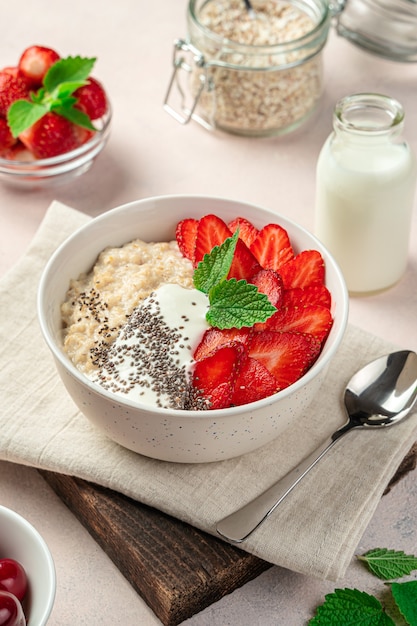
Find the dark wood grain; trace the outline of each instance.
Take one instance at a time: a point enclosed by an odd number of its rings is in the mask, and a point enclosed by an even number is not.
[[[117,493],[77,478],[46,471],[39,471],[43,477],[94,538],[165,626],[175,626],[244,584],[269,568],[271,564],[160,512]],[[416,467],[417,457],[417,444],[415,444],[405,458],[387,487],[385,494],[407,473]]]
[[[160,512],[112,491],[73,477],[41,471],[43,477],[80,521],[162,622],[166,626],[175,626],[271,567],[268,563]]]

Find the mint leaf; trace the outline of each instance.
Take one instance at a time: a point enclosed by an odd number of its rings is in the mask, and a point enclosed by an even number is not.
[[[10,107],[7,113],[7,121],[13,136],[16,138],[21,133],[39,120],[48,112],[48,108],[42,104],[38,104],[25,100],[16,100]]]
[[[86,80],[90,74],[96,61],[96,58],[83,58],[79,56],[75,57],[68,57],[59,60],[51,66],[45,76],[43,84],[46,90],[51,94],[61,83],[72,82],[82,82]]]
[[[412,555],[407,555],[401,551],[390,550],[383,548],[377,548],[369,551],[361,556],[357,556],[358,559],[366,563],[372,573],[381,579],[386,580],[390,580],[402,577],[411,573],[412,571],[417,569],[417,558]]]
[[[69,98],[77,89],[87,84],[87,81],[67,81],[60,84],[53,90],[51,95],[52,99],[58,99],[65,100]]]
[[[227,238],[220,246],[215,246],[210,253],[206,254],[195,270],[193,278],[195,288],[209,296],[210,307],[206,317],[208,323],[220,329],[250,327],[259,322],[264,322],[275,313],[276,309],[270,302],[267,296],[259,291],[256,286],[249,283],[245,280],[227,279],[233,260],[239,235],[239,229],[237,229],[232,237]]]
[[[394,622],[385,612],[380,602],[373,596],[355,589],[346,589],[336,589],[333,593],[325,595],[325,602],[317,608],[315,617],[310,620],[308,626],[344,626],[395,626]]]
[[[63,117],[74,123],[78,125],[94,131],[97,130],[92,123],[89,117],[85,113],[80,110],[76,109],[72,106],[67,107],[63,106],[54,107],[54,111]]]
[[[203,259],[198,265],[194,273],[193,279],[195,288],[204,293],[208,294],[211,288],[217,283],[227,278],[233,259],[234,254],[238,237],[238,229],[232,237],[228,238],[219,246],[215,246],[209,254],[204,255]]]
[[[46,113],[53,111],[74,123],[94,131],[96,130],[88,116],[73,107],[77,100],[73,95],[76,90],[87,83],[87,79],[95,63],[96,58],[83,58],[78,56],[61,59],[51,66],[45,76],[42,87],[36,92],[31,92],[31,101],[19,100],[13,103],[9,109],[7,116],[8,124],[14,137],[16,137],[43,117]]]
[[[264,322],[277,310],[269,301],[266,295],[258,291],[257,287],[244,280],[237,280],[233,278],[229,280],[224,280],[218,283],[210,289],[209,296],[210,307],[206,317],[208,323],[220,329],[235,328],[241,328],[245,326],[252,326],[257,322]]]
[[[394,598],[401,613],[409,625],[410,626],[417,626],[417,581],[409,581],[411,582],[397,583],[392,583],[391,590]]]

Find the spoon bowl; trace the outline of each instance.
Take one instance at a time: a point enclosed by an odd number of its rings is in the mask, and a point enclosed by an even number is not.
[[[402,350],[379,358],[365,366],[352,377],[345,390],[344,401],[348,416],[348,421],[330,436],[325,442],[294,469],[264,492],[235,512],[220,521],[217,525],[217,532],[224,538],[233,543],[242,543],[268,517],[303,478],[343,435],[357,428],[375,428],[387,427],[398,423],[410,414],[416,402],[417,394],[417,355],[414,351]]]
[[[406,351],[399,351],[388,355],[370,363],[363,368],[352,377],[345,391],[344,401],[349,417],[348,423],[358,421],[358,426],[376,426],[385,427],[397,422],[409,413],[416,400],[416,382],[417,356],[414,352]]]

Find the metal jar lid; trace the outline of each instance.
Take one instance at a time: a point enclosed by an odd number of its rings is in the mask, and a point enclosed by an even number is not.
[[[331,7],[334,16],[337,33],[363,49],[390,60],[402,62],[417,62],[417,0],[340,0],[336,0]]]

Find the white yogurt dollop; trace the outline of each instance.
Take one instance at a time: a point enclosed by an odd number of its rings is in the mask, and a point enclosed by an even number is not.
[[[191,383],[193,360],[192,356],[204,333],[209,327],[206,316],[209,304],[207,296],[198,290],[184,288],[175,284],[166,284],[157,289],[134,310],[112,344],[100,348],[96,358],[98,370],[91,375],[90,379],[112,392],[125,398],[154,406],[165,408],[196,408]]]

